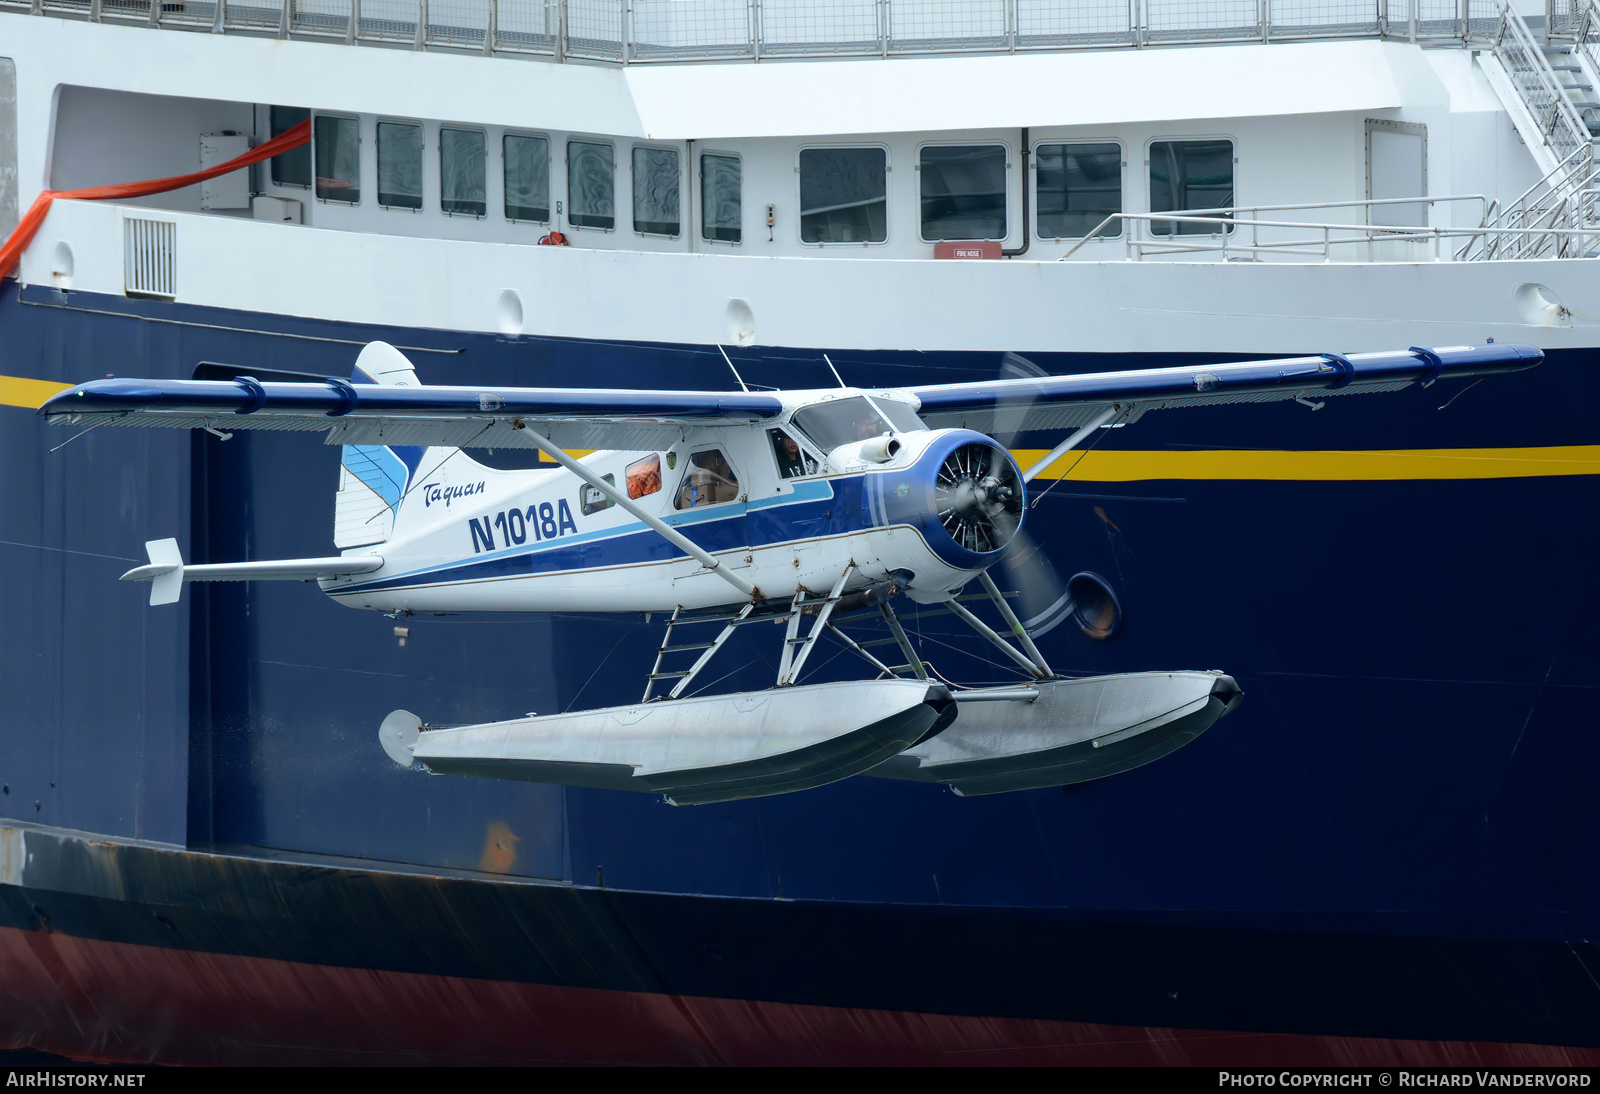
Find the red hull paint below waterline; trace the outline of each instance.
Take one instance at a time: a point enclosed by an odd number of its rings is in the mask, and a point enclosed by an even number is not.
[[[90,940],[50,931],[0,928],[0,1038],[9,1048],[31,1048],[108,1063],[217,1064],[337,1064],[396,1063],[752,1065],[763,1064],[1355,1066],[1437,1065],[1598,1066],[1600,1050],[1590,1048],[1122,1027],[1074,1022],[972,1017],[561,987],[309,964]]]

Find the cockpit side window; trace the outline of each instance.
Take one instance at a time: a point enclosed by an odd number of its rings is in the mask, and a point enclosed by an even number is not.
[[[735,501],[740,496],[737,477],[720,447],[692,453],[675,500],[675,508],[682,510]]]
[[[818,462],[796,439],[783,429],[769,429],[768,433],[774,456],[781,479],[798,478],[816,474],[818,470]]]

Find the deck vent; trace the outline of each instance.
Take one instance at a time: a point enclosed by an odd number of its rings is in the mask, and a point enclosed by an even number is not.
[[[174,252],[175,222],[128,217],[124,221],[125,289],[128,296],[175,297],[175,256]]]

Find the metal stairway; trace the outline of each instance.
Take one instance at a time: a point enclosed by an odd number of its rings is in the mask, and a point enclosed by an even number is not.
[[[1479,64],[1544,176],[1523,194],[1503,207],[1497,202],[1490,206],[1481,226],[1489,230],[1469,240],[1456,254],[1458,260],[1588,256],[1600,243],[1600,225],[1596,216],[1597,179],[1595,150],[1600,131],[1600,0],[1560,0],[1561,10],[1552,7],[1546,35],[1541,41],[1508,2],[1503,6],[1491,49],[1477,55]]]

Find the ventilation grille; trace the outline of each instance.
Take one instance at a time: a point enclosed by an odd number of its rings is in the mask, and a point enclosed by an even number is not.
[[[143,219],[129,217],[124,219],[125,269],[125,291],[129,295],[175,298],[175,259],[174,252],[175,222]]]

